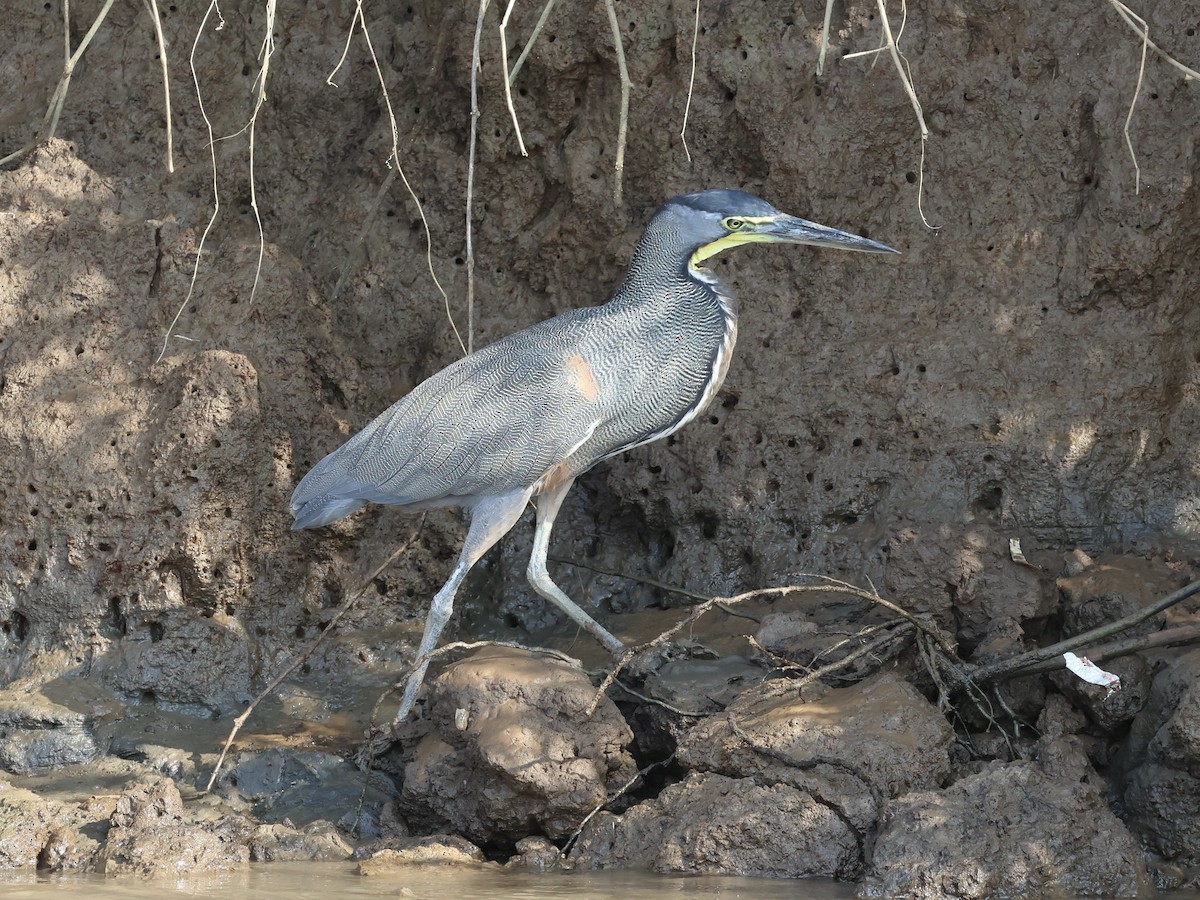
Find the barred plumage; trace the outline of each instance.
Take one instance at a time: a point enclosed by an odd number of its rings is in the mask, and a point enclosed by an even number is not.
[[[882,244],[782,214],[757,197],[738,191],[713,190],[672,198],[656,212],[638,243],[626,278],[612,299],[602,306],[573,310],[509,336],[458,361],[425,381],[314,467],[297,486],[291,502],[295,528],[317,527],[337,520],[372,502],[409,507],[458,506],[471,510],[472,523],[455,571],[434,599],[398,718],[403,719],[411,708],[426,668],[423,659],[433,649],[451,610],[454,594],[467,571],[516,521],[531,497],[539,497],[534,546],[528,573],[533,587],[614,652],[623,645],[556,587],[544,568],[548,539],[559,505],[577,476],[604,459],[676,431],[703,410],[723,381],[736,337],[737,303],[701,262],[722,250],[748,242],[790,242],[874,252],[894,252]]]

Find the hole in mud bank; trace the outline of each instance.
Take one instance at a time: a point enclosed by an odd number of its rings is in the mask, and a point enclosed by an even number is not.
[[[719,529],[719,525],[720,521],[717,515],[711,512],[704,511],[697,514],[697,520],[700,526],[702,536],[706,539],[710,540],[716,537]]]
[[[1001,508],[1003,497],[1003,488],[998,482],[988,482],[981,490],[973,504],[976,511],[983,512],[994,512]]]
[[[140,698],[143,703],[152,704],[156,703],[156,695],[154,691],[148,689],[141,692]]]
[[[8,634],[18,642],[23,643],[28,636],[30,623],[28,618],[24,614],[18,610],[14,610],[9,618],[0,624],[0,629],[6,634]]]
[[[109,597],[109,624],[112,629],[123,636],[128,634],[127,622],[121,610],[121,598],[118,596]]]
[[[165,628],[161,622],[152,621],[146,624],[148,629],[152,644],[161,641],[165,635]]]
[[[374,582],[374,584],[376,591],[379,596],[385,596],[388,594],[389,588],[386,581],[382,578],[377,578]]]

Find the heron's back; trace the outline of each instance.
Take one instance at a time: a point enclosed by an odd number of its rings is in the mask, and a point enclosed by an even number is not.
[[[731,314],[712,303],[689,302],[680,307],[678,296],[643,297],[634,303],[621,295],[606,305],[571,311],[509,336],[458,361],[423,382],[314,467],[297,486],[291,502],[295,528],[318,527],[346,516],[368,502],[419,507],[472,504],[476,499],[532,486],[557,465],[562,475],[573,477],[606,457],[669,432],[687,420],[711,383]]]

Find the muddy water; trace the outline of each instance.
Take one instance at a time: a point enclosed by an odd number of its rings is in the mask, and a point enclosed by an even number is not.
[[[179,896],[249,900],[309,900],[357,900],[361,898],[432,898],[453,897],[459,900],[495,900],[499,898],[542,898],[570,897],[574,900],[607,900],[620,897],[635,900],[658,900],[682,895],[733,900],[748,898],[807,900],[846,900],[854,896],[852,886],[826,881],[793,881],[728,877],[667,877],[636,873],[542,874],[448,868],[416,868],[394,876],[364,878],[356,874],[352,863],[300,863],[251,866],[243,871],[190,880],[116,880],[99,877],[63,877],[10,881],[0,877],[0,894],[7,900],[27,900],[68,895],[133,900]]]

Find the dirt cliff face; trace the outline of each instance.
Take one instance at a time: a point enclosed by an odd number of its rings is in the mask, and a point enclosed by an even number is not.
[[[1056,615],[1063,552],[1170,548],[1185,563],[1200,521],[1200,354],[1196,351],[1200,210],[1195,142],[1200,90],[1151,51],[1128,132],[1141,170],[1136,179],[1123,128],[1139,75],[1140,41],[1111,7],[1090,2],[930,4],[911,10],[900,41],[930,133],[923,152],[916,116],[888,54],[844,59],[881,44],[874,4],[836,6],[824,75],[815,74],[824,4],[769,1],[703,5],[691,83],[693,5],[623,0],[615,4],[632,85],[621,203],[614,202],[620,85],[604,3],[557,5],[514,84],[513,101],[529,156],[520,155],[504,100],[494,8],[482,39],[474,216],[475,346],[567,309],[603,301],[620,278],[642,224],[665,197],[710,186],[749,189],[788,212],[884,241],[904,253],[893,259],[792,248],[739,249],[714,262],[741,300],[739,344],[724,388],[709,411],[671,439],[634,450],[583,477],[560,515],[552,556],[710,593],[731,593],[814,572],[874,583],[955,629],[965,657],[1013,651]],[[356,7],[349,1],[280,6],[264,102],[255,121],[252,194],[247,131],[266,20],[260,3],[221,4],[222,25],[198,3],[161,4],[172,88],[176,172],[168,174],[161,74],[151,24],[139,4],[116,4],[74,73],[55,140],[0,174],[0,528],[0,671],[27,686],[64,673],[94,675],[119,694],[197,712],[235,707],[322,628],[346,594],[412,530],[413,520],[377,508],[321,532],[292,534],[286,500],[302,473],[385,406],[461,354],[428,268],[421,216],[387,162],[393,129],[361,31],[330,85]],[[432,262],[460,329],[467,328],[464,226],[474,7],[418,1],[370,7],[367,24],[392,103],[401,162],[429,220]],[[338,679],[371,665],[393,670],[458,550],[460,520],[441,511],[370,591],[312,666]],[[0,156],[33,138],[62,68],[62,10],[35,2],[7,11],[0,27],[0,78],[10,86],[0,121]],[[507,624],[537,630],[555,621],[523,583],[527,522],[487,559],[461,595],[466,632]],[[552,562],[563,588],[603,618],[665,599],[642,584]],[[1200,61],[1200,1],[1145,8],[1152,40],[1185,63]],[[514,9],[508,43],[522,47],[541,10],[533,3]],[[101,2],[72,3],[71,44],[78,47]],[[1041,572],[1013,565],[1006,542],[1016,536]],[[221,206],[199,252],[213,208],[209,120]],[[266,238],[260,265],[256,209]]]

